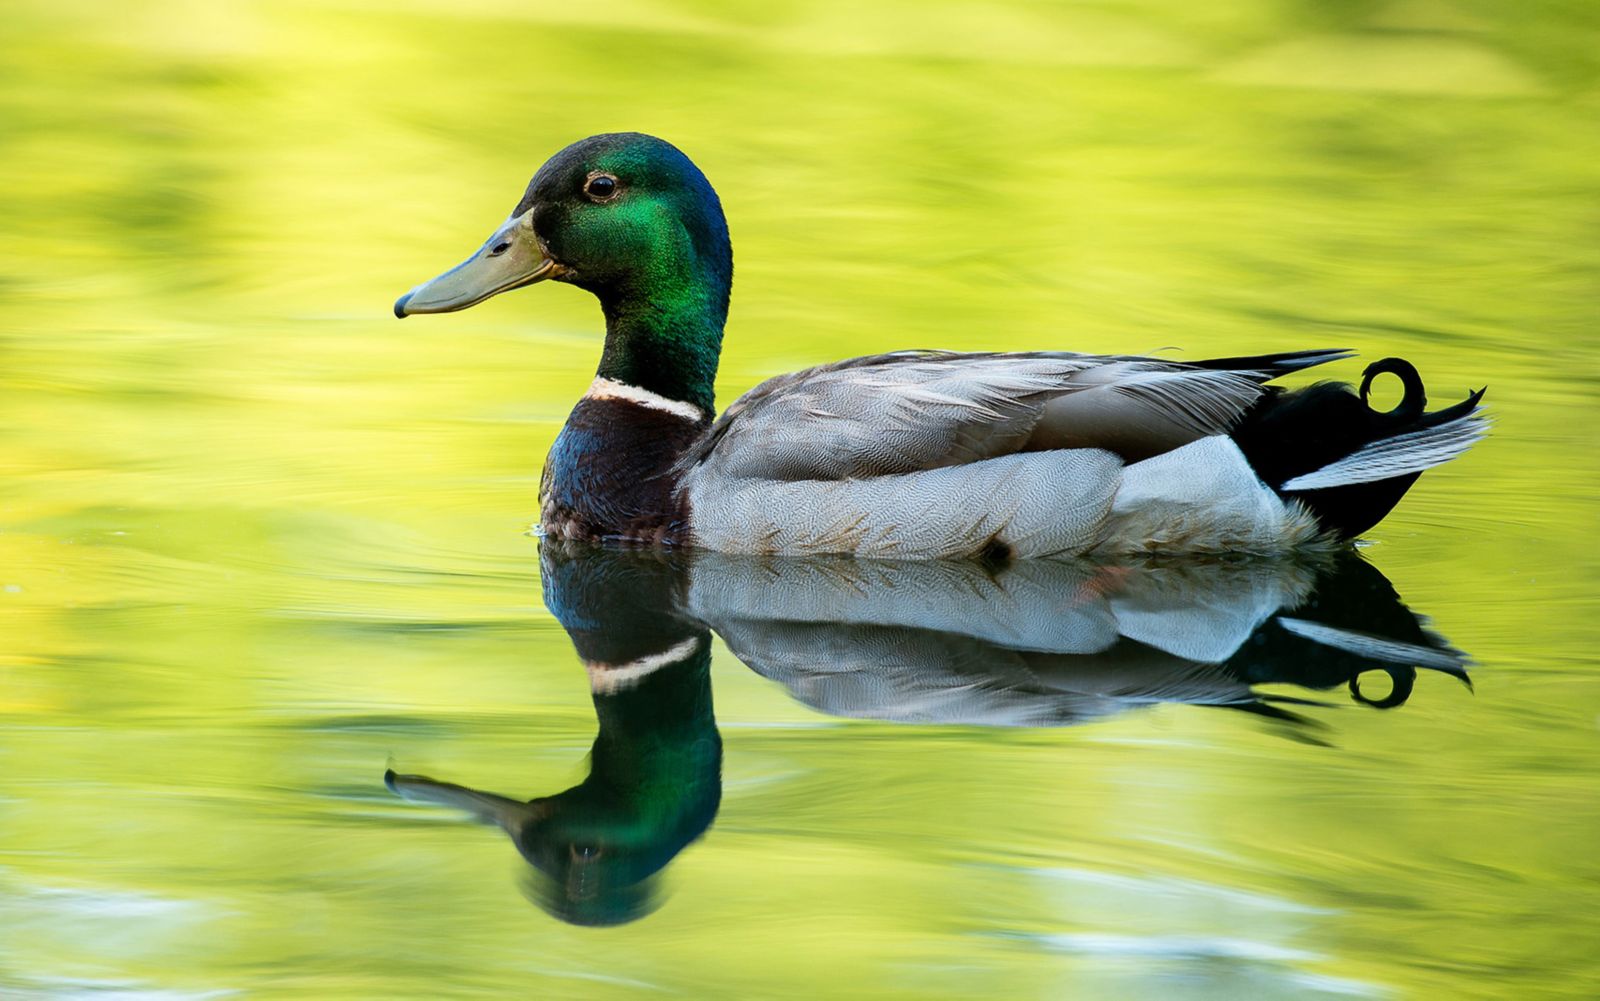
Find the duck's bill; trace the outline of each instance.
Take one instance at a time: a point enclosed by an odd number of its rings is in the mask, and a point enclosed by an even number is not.
[[[393,312],[400,318],[421,313],[440,313],[465,309],[498,294],[552,277],[559,267],[543,250],[533,229],[530,212],[509,220],[487,240],[479,250],[462,263],[433,279],[417,286],[396,301]]]
[[[399,774],[390,769],[384,776],[385,783],[391,791],[410,801],[427,803],[459,809],[469,812],[482,822],[495,823],[509,830],[513,829],[528,816],[533,805],[419,775]]]

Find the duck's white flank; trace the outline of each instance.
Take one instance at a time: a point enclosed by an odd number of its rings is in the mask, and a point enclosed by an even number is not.
[[[676,415],[694,422],[700,422],[705,416],[704,412],[693,404],[668,398],[641,388],[604,377],[596,377],[583,398],[590,399],[604,399],[623,400],[645,407]]]
[[[645,677],[661,668],[681,661],[694,652],[699,641],[698,637],[692,637],[664,651],[619,664],[613,664],[597,661],[586,661],[585,665],[591,682],[591,690],[598,694],[612,694],[634,686]]]
[[[1219,552],[1281,553],[1315,541],[1320,531],[1313,515],[1296,502],[1287,504],[1257,476],[1233,439],[1217,434],[1125,467],[1099,549],[1105,553],[1146,552],[1188,553]]]

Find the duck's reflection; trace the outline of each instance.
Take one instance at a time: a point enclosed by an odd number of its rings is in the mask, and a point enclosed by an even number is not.
[[[934,724],[1056,726],[1082,722],[1151,703],[1176,702],[1240,709],[1299,723],[1283,705],[1305,700],[1257,693],[1259,684],[1290,684],[1320,690],[1346,684],[1357,701],[1387,709],[1409,699],[1418,667],[1466,678],[1463,656],[1422,625],[1378,571],[1351,553],[1308,562],[1239,560],[1106,566],[1082,562],[1028,561],[997,568],[976,563],[890,563],[843,559],[760,559],[572,547],[547,541],[540,550],[545,603],[570,634],[588,673],[599,723],[588,777],[572,790],[524,802],[414,775],[388,774],[389,787],[408,798],[462,807],[505,829],[534,870],[534,899],[554,915],[577,924],[609,924],[635,919],[651,909],[655,874],[710,825],[720,801],[721,744],[713,719],[709,675],[710,631],[716,631],[740,660],[808,705],[834,715]],[[1381,697],[1364,693],[1360,679],[1373,671],[1388,676]]]
[[[910,722],[1021,726],[1065,726],[1159,701],[1224,706],[1291,718],[1273,704],[1297,701],[1289,696],[1259,696],[1252,686],[1280,682],[1319,690],[1348,684],[1357,700],[1385,708],[1406,702],[1419,666],[1465,677],[1462,655],[1423,627],[1377,570],[1351,553],[1314,563],[1247,560],[1108,566],[1080,562],[1024,561],[995,571],[974,563],[875,564],[858,561],[755,563],[719,557],[697,562],[687,586],[687,608],[721,635],[735,656],[764,676],[780,681],[796,699],[830,714]],[[1384,697],[1367,697],[1357,678],[1373,670],[1390,677]]]
[[[655,875],[712,823],[720,801],[721,742],[713,717],[709,672],[711,640],[707,628],[681,616],[676,595],[681,575],[674,563],[642,554],[599,553],[593,558],[567,559],[548,549],[541,558],[545,603],[569,633],[588,673],[599,730],[590,753],[590,773],[582,783],[564,792],[523,802],[420,776],[387,773],[388,787],[405,797],[463,808],[504,829],[531,867],[530,896],[551,914],[575,924],[606,925],[634,920],[653,909]]]

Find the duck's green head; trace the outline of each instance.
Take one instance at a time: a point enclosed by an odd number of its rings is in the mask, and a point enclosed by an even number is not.
[[[731,245],[719,200],[701,171],[676,146],[638,132],[593,136],[561,150],[538,171],[507,221],[465,262],[408,292],[395,303],[395,316],[461,310],[505,291],[552,279],[580,286],[599,298],[607,321],[607,339],[598,374],[712,412],[713,387],[732,279]]]
[[[502,292],[547,279],[569,282],[595,293],[610,312],[636,301],[707,307],[725,314],[732,269],[730,241],[718,198],[706,178],[688,157],[666,141],[638,133],[596,135],[566,147],[541,167],[507,221],[465,262],[403,295],[395,304],[396,316],[462,310]]]

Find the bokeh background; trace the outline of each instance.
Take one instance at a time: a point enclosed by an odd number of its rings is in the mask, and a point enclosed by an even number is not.
[[[1298,0],[943,3],[428,0],[9,0],[0,24],[0,994],[14,996],[603,997],[1582,997],[1600,992],[1600,718],[1596,426],[1600,373],[1600,6],[1581,0]],[[1495,436],[1415,488],[1366,551],[1418,611],[1479,660],[1475,693],[1430,676],[1401,711],[1325,710],[1321,747],[1244,716],[1171,706],[1075,730],[1004,732],[851,724],[811,713],[719,651],[713,674],[727,757],[721,819],[673,865],[662,910],[622,929],[573,929],[530,906],[502,836],[389,796],[380,781],[386,762],[525,797],[561,789],[580,774],[595,724],[582,668],[540,603],[533,521],[539,463],[599,356],[599,311],[578,289],[539,286],[452,316],[394,321],[389,303],[479,245],[547,155],[583,135],[626,128],[659,134],[688,151],[719,189],[734,233],[737,279],[719,393],[724,402],[769,374],[850,354],[912,346],[1229,354],[1330,345],[1413,359],[1441,403],[1487,383]]]

